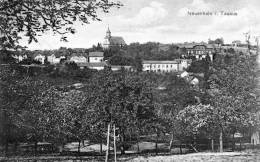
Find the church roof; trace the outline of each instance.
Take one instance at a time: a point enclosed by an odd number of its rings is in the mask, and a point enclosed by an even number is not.
[[[110,44],[113,45],[125,45],[126,44],[123,38],[124,37],[112,36],[110,39]]]

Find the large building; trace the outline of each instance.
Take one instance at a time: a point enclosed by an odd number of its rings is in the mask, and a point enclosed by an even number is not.
[[[123,37],[116,36],[112,36],[111,33],[110,29],[108,28],[107,32],[106,33],[105,39],[103,44],[103,48],[106,49],[107,49],[113,46],[117,46],[122,47],[127,44],[125,42],[123,38]]]
[[[189,67],[191,63],[191,60],[187,59],[175,59],[177,60],[169,61],[143,61],[143,71],[152,72],[178,72],[183,71]]]
[[[186,43],[178,45],[179,48],[184,50],[186,52],[186,56],[193,56],[197,59],[200,60],[207,57],[207,55],[209,56],[212,61],[213,59],[213,54],[215,50],[215,48],[213,44],[199,43]]]

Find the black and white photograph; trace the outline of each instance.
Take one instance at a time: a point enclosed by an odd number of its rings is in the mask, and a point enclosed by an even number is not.
[[[260,28],[260,0],[254,0],[0,0],[0,162],[260,162],[260,61],[259,50]]]

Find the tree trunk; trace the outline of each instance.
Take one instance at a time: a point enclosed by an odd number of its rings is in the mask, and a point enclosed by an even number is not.
[[[235,133],[233,133],[232,136],[232,151],[235,151],[235,135],[234,137]]]
[[[100,154],[102,154],[103,150],[102,149],[102,144],[103,146],[102,141],[101,139],[100,144]]]
[[[139,155],[140,151],[139,143],[140,139],[140,132],[138,128],[137,141],[137,152]]]
[[[16,154],[17,152],[18,142],[16,141],[15,140],[13,152]]]
[[[180,149],[180,154],[182,154],[182,144],[179,145]]]
[[[220,147],[219,145],[219,151],[222,152],[223,152],[223,133],[222,129],[221,129],[219,137],[219,143]]]
[[[86,141],[82,140],[82,146],[85,147],[85,142]]]
[[[38,142],[39,141],[35,140],[34,145],[34,154],[37,155],[37,152]]]
[[[125,146],[124,141],[125,143],[124,134],[124,133],[125,132],[121,131],[121,139],[120,137],[121,142],[120,151],[121,151],[121,155],[124,155],[125,153]]]
[[[117,156],[116,151],[117,153],[116,148],[116,128],[114,123],[114,135],[113,133],[114,139],[114,154],[115,162],[117,162]]]
[[[65,145],[61,144],[58,146],[59,152],[60,153],[62,153],[64,148],[64,146]]]
[[[240,153],[242,151],[242,147],[241,136],[239,141],[240,143]]]
[[[139,138],[138,136],[137,143],[137,152],[139,155],[140,151],[139,142]]]
[[[108,124],[107,138],[107,144],[106,157],[105,162],[108,162],[109,158],[110,142],[110,129],[111,125],[110,127],[111,123]]]
[[[171,149],[173,145],[174,136],[172,132],[171,137],[171,138],[169,146],[169,152],[171,152]]]
[[[155,147],[156,151],[156,155],[158,155],[158,136],[159,136],[157,131],[156,136],[156,143]]]
[[[213,153],[214,151],[214,139],[212,137],[211,142],[211,149]]]
[[[5,141],[5,156],[8,156],[8,153],[9,143],[7,139],[5,139],[4,143]],[[5,136],[5,138],[6,138],[6,137]]]
[[[80,153],[81,140],[79,140],[78,143],[78,153]]]

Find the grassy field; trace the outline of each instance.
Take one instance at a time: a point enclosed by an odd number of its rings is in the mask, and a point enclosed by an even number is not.
[[[130,159],[120,159],[120,161],[131,162],[260,162],[260,151],[256,152],[234,152],[214,153],[196,153],[181,155],[160,156],[148,157],[150,156],[143,156],[137,157]]]
[[[195,153],[180,155],[168,155],[163,156],[161,155],[157,156],[149,155],[141,156],[133,155],[135,156],[130,155],[126,156],[119,156],[117,160],[119,162],[174,162],[256,162],[260,161],[260,151],[253,151],[248,152],[243,151],[245,152],[235,152],[213,153],[204,153],[206,152],[199,153]],[[38,157],[25,157],[21,158],[17,157],[9,158],[0,158],[0,162],[55,162],[87,162],[91,161],[95,162],[104,161],[104,156],[94,156],[90,157],[88,156],[84,157],[60,156],[54,157],[56,156],[42,156]],[[114,162],[113,157],[111,157],[109,161]]]

